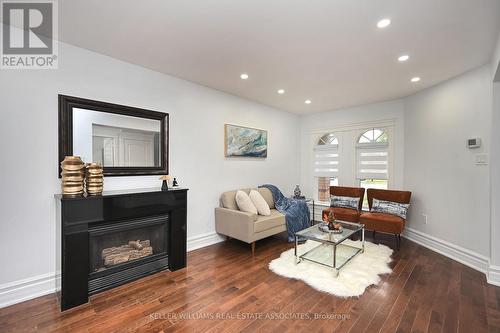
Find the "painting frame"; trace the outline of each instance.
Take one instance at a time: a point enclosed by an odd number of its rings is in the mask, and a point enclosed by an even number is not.
[[[268,155],[268,131],[264,129],[226,123],[224,126],[224,156],[227,158],[262,159],[266,159]],[[234,151],[238,148],[237,144],[233,141],[246,141],[251,140],[252,136],[256,138],[248,143],[254,143],[244,151],[242,151],[242,147],[239,147],[240,153]],[[231,139],[233,143],[230,142]]]

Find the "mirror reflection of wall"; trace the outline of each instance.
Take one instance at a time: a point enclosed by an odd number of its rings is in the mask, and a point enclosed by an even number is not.
[[[99,163],[106,167],[151,167],[160,166],[160,121],[155,120],[75,108],[73,108],[73,155],[81,156],[84,161]]]

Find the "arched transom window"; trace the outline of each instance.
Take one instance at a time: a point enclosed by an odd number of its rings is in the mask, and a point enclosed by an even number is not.
[[[368,130],[361,135],[358,141],[358,143],[362,144],[367,143],[388,143],[388,138],[386,132],[380,129],[373,128],[373,129]]]
[[[338,141],[337,137],[333,134],[331,133],[329,133],[324,135],[319,139],[318,144],[319,145],[338,145]]]

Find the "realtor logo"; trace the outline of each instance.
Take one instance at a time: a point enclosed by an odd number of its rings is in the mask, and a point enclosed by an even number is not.
[[[2,41],[1,64],[0,68],[5,69],[46,69],[57,68],[57,27],[56,23],[57,13],[55,0],[37,1],[21,1],[1,0],[2,16]]]

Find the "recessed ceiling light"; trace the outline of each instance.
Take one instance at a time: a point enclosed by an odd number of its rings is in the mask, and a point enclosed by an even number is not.
[[[411,80],[411,82],[415,83],[420,81],[421,80],[420,77],[413,77]]]
[[[399,62],[405,62],[410,59],[409,55],[401,55],[398,59]]]
[[[284,89],[280,89],[276,92],[279,94],[284,94],[285,92],[285,90]]]
[[[244,73],[240,75],[240,78],[243,80],[247,80],[249,77],[249,75],[245,73]]]
[[[381,20],[377,23],[377,27],[381,29],[388,27],[391,23],[391,20],[387,18]]]
[[[313,102],[311,100],[307,99],[306,101],[305,99],[305,104],[310,104]]]

